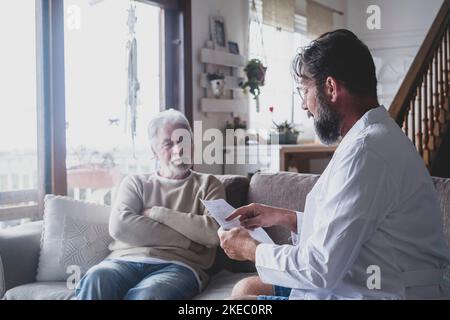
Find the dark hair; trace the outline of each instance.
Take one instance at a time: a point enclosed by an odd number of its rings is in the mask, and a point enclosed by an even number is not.
[[[373,97],[377,97],[377,83],[375,65],[371,54],[368,48],[355,34],[348,30],[340,29],[322,35],[301,51],[295,58],[293,62],[293,71],[296,81],[306,77],[305,70],[315,83],[318,88],[323,88],[326,78],[330,76],[340,81],[352,95],[364,95]]]

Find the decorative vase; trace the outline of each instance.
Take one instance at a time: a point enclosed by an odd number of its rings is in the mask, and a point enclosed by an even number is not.
[[[216,98],[221,98],[219,97],[223,96],[225,84],[225,81],[222,79],[218,79],[210,81],[211,89],[213,93]]]

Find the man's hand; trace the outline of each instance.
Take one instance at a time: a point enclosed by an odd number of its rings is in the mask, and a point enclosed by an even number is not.
[[[242,228],[235,228],[225,232],[222,228],[218,230],[218,234],[220,239],[221,245],[228,257],[235,260],[244,261],[248,260],[254,262],[255,262],[256,247],[261,243],[252,238],[246,230]]]
[[[269,227],[277,225],[282,225],[294,232],[297,232],[297,218],[295,212],[290,210],[267,206],[268,205],[256,204],[255,203],[239,208],[226,218],[226,221],[230,221],[239,216],[240,225],[247,229],[252,230],[259,227]]]
[[[150,216],[151,208],[149,208],[144,210],[143,209],[142,214],[144,216],[150,218]]]

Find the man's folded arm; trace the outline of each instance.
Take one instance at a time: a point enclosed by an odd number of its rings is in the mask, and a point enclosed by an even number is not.
[[[188,249],[191,241],[182,234],[171,228],[148,217],[142,216],[143,202],[141,195],[143,193],[139,191],[139,184],[133,177],[129,176],[123,180],[117,193],[117,197],[112,207],[109,224],[109,231],[113,239],[135,246],[163,246],[176,247]]]
[[[195,242],[209,248],[218,246],[220,242],[217,233],[219,226],[213,218],[203,210],[201,214],[187,213],[162,207],[155,206],[150,209],[149,217],[172,228],[185,236]],[[203,200],[225,199],[225,193],[223,185],[217,179],[213,179],[205,197]]]

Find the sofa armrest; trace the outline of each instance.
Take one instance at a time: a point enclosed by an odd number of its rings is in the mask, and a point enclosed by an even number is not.
[[[15,227],[9,228],[0,231],[0,299],[7,290],[17,286],[35,281],[40,251],[40,243],[42,228],[42,221],[37,221]]]

